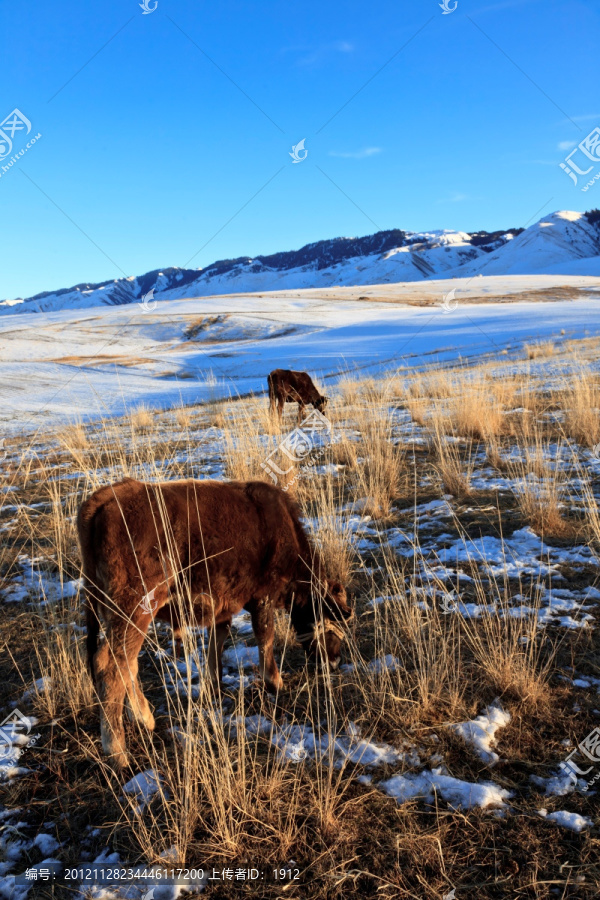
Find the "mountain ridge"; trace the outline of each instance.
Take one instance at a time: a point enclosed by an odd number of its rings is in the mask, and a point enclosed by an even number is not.
[[[314,242],[298,249],[260,256],[218,260],[200,269],[165,268],[152,270],[140,276],[77,285],[53,291],[45,291],[24,299],[0,301],[0,313],[42,312],[67,308],[82,308],[140,302],[152,288],[156,301],[232,293],[414,281],[475,275],[484,270],[489,274],[527,274],[562,265],[568,267],[582,259],[593,259],[592,267],[600,270],[600,210],[584,212],[555,211],[526,229],[516,228],[491,232],[480,231],[471,233],[447,230],[416,232],[393,229],[361,237],[340,237]]]

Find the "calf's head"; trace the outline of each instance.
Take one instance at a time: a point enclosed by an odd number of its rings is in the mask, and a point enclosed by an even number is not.
[[[322,413],[326,407],[328,402],[328,397],[324,395],[317,395],[317,399],[315,401],[313,405],[318,411]]]
[[[332,669],[336,669],[340,661],[341,646],[346,634],[348,621],[353,617],[353,611],[348,605],[346,591],[342,584],[328,580],[320,584],[315,582],[304,585],[294,584],[293,588],[296,594],[296,601],[292,607],[292,621],[297,633],[297,637],[305,652],[309,661],[327,663]]]

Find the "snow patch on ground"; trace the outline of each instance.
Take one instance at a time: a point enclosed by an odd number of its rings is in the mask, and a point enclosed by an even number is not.
[[[467,744],[473,747],[478,756],[486,763],[491,765],[499,761],[499,755],[491,748],[495,741],[497,731],[508,724],[511,719],[510,713],[502,709],[500,702],[496,700],[474,719],[452,726],[452,730],[463,738]]]
[[[587,828],[591,828],[594,824],[593,820],[577,813],[561,810],[548,814],[545,809],[540,809],[537,814],[542,817],[555,822],[562,827],[576,832],[580,832]]]
[[[414,799],[419,798],[430,804],[434,802],[436,792],[451,806],[455,808],[470,809],[476,806],[482,808],[503,808],[506,801],[512,796],[510,792],[491,782],[471,783],[442,774],[441,767],[415,774],[396,775],[386,781],[380,782],[378,787],[401,803]]]

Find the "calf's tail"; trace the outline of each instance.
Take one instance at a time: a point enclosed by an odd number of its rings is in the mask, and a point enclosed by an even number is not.
[[[77,527],[82,560],[85,596],[86,637],[87,659],[92,682],[96,683],[94,664],[94,658],[98,648],[99,627],[98,595],[95,585],[97,575],[93,549],[94,517],[97,507],[92,496],[80,508],[77,519]]]

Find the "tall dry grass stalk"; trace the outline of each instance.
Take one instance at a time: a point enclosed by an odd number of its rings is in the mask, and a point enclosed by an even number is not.
[[[596,373],[586,367],[580,367],[569,384],[561,393],[561,403],[564,413],[564,428],[566,435],[585,447],[593,447],[600,442],[600,381]]]
[[[357,445],[358,462],[350,476],[357,499],[364,501],[363,511],[377,519],[384,520],[390,518],[394,501],[401,497],[406,469],[405,455],[403,449],[393,438],[393,415],[386,403],[378,406],[370,405],[361,410],[357,420],[357,426],[361,435]]]
[[[523,348],[525,353],[526,359],[533,360],[546,357],[553,356],[555,352],[555,344],[551,341],[544,342],[540,342],[531,344],[529,343],[525,343]]]
[[[472,447],[469,442],[465,443],[454,435],[446,433],[450,430],[446,417],[435,412],[431,420],[431,444],[434,456],[433,468],[442,493],[448,493],[460,499],[468,498],[471,493],[471,480],[474,467],[474,461],[472,457]]]
[[[564,513],[567,484],[571,473],[564,467],[566,446],[560,441],[556,442],[543,437],[539,430],[534,428],[531,443],[524,445],[521,449],[521,458],[507,461],[506,468],[513,481],[513,490],[521,513],[526,522],[542,537],[548,539],[552,537],[561,538],[573,536],[577,532],[573,522],[568,520]]]
[[[153,427],[153,410],[145,404],[141,403],[134,409],[132,409],[129,415],[132,432],[147,432]]]

